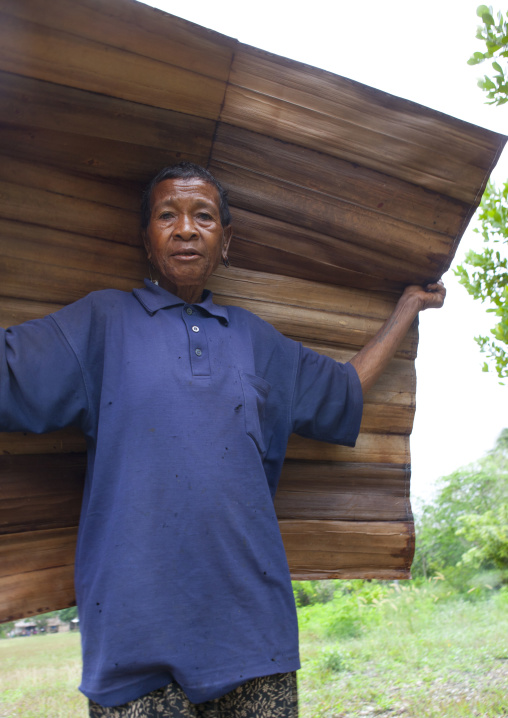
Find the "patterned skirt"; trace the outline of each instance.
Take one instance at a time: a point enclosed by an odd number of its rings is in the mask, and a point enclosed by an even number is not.
[[[191,703],[179,685],[175,682],[133,701],[117,707],[103,707],[89,700],[89,717],[94,718],[298,718],[297,680],[294,672],[255,678],[217,699],[198,704]]]

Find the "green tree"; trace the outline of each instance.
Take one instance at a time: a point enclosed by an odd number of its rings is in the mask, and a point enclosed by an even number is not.
[[[477,568],[491,565],[500,570],[508,570],[508,503],[505,502],[483,514],[467,514],[460,519],[462,525],[457,534],[464,537],[473,546],[462,556],[462,563]]]
[[[500,188],[489,182],[482,200],[478,216],[484,243],[483,252],[469,251],[463,264],[458,266],[455,273],[470,295],[483,302],[487,300],[492,306],[487,310],[495,315],[498,320],[491,332],[491,336],[481,336],[474,338],[490,361],[484,363],[483,370],[487,372],[492,365],[501,380],[508,378],[508,292],[508,182]],[[487,104],[501,105],[508,102],[508,13],[494,12],[492,8],[482,4],[476,11],[483,23],[478,28],[476,37],[485,43],[486,52],[475,52],[468,62],[472,65],[490,62],[493,73],[480,79],[478,84],[487,94]]]
[[[412,574],[427,576],[435,574],[462,562],[471,549],[476,549],[465,561],[465,565],[499,565],[492,559],[495,553],[496,529],[492,530],[491,535],[487,536],[489,521],[495,526],[503,519],[499,508],[508,503],[508,429],[504,429],[492,450],[477,461],[459,469],[451,474],[440,479],[435,498],[424,505],[417,515],[416,526],[416,551]],[[505,549],[499,548],[500,556]]]
[[[61,620],[65,622],[69,622],[74,619],[78,617],[78,610],[76,606],[68,608],[59,610],[58,614]]]
[[[475,52],[467,62],[471,65],[475,65],[490,61],[492,69],[495,74],[490,77],[486,75],[478,81],[479,87],[487,93],[487,104],[502,105],[508,101],[508,12],[503,16],[502,12],[494,13],[493,8],[481,4],[477,9],[477,15],[482,19],[482,24],[478,27],[476,37],[484,42],[486,47],[486,52]]]
[[[483,302],[488,300],[492,305],[487,311],[495,315],[498,321],[491,331],[491,337],[481,336],[475,338],[482,352],[486,353],[494,366],[500,380],[506,379],[508,375],[508,305],[508,234],[508,182],[498,189],[495,185],[489,182],[482,200],[478,216],[481,226],[481,232],[484,242],[483,252],[469,251],[466,256],[464,264],[457,267],[455,273],[470,295]],[[489,365],[485,362],[482,370],[488,371]],[[475,228],[475,232],[480,233],[479,229]]]

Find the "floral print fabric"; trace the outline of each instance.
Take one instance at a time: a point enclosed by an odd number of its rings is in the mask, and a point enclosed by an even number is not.
[[[198,704],[191,703],[179,685],[175,682],[124,705],[113,707],[104,707],[89,700],[89,718],[298,718],[297,684],[295,672],[255,678],[217,699]]]

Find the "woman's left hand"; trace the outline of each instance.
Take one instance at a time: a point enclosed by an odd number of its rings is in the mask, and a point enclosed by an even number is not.
[[[406,287],[401,298],[403,302],[408,301],[418,301],[418,311],[422,311],[431,308],[442,308],[446,294],[446,288],[440,279],[438,282],[425,285],[426,286],[412,285]]]

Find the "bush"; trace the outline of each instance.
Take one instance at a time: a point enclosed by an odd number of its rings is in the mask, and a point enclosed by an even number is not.
[[[335,581],[326,583],[333,583],[333,588],[332,598],[326,602],[314,603],[299,607],[300,626],[304,626],[311,621],[313,626],[323,638],[343,639],[359,636],[365,627],[381,620],[380,608],[391,588],[388,584],[376,581],[369,581],[356,580],[352,581]],[[311,589],[320,595],[320,590],[317,585]],[[330,592],[332,587],[326,586],[326,590]]]
[[[347,669],[347,662],[337,648],[326,648],[322,650],[321,655],[318,661],[319,668],[322,670],[337,673],[341,672]]]
[[[318,603],[325,603],[333,599],[334,594],[338,589],[338,582],[335,580],[310,580],[308,581],[294,581],[292,582],[296,605],[299,607],[311,605]]]

